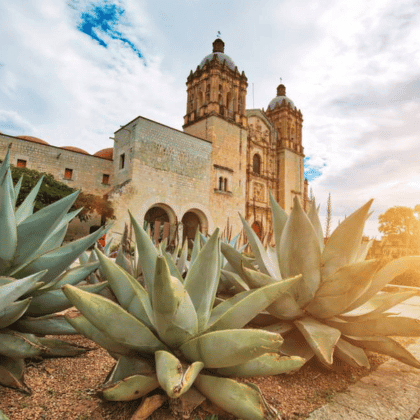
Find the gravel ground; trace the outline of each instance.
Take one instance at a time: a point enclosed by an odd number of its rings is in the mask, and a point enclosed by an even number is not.
[[[94,349],[81,356],[73,358],[46,359],[42,361],[28,361],[25,376],[25,382],[32,390],[32,395],[28,396],[14,390],[0,387],[0,408],[12,420],[121,420],[130,419],[140,403],[140,400],[129,402],[104,402],[98,398],[95,391],[104,381],[114,362],[107,352],[86,338],[77,336],[62,336],[63,340]],[[329,402],[334,393],[342,390],[370,372],[366,369],[357,369],[346,366],[335,365],[335,370],[328,370],[312,359],[297,373],[290,375],[279,375],[267,378],[259,377],[246,380],[258,385],[269,403],[282,412],[284,418],[289,420],[302,418],[315,409]],[[192,420],[197,417],[202,419],[210,412],[218,413],[220,420],[230,420],[234,418],[220,412],[205,403],[203,407],[195,411]],[[149,417],[153,420],[174,420],[168,408],[164,406]],[[373,370],[389,358],[371,353],[369,359]],[[411,340],[404,339],[402,344],[407,345]]]

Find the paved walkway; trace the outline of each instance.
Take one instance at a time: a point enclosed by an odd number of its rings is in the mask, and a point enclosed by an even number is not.
[[[308,420],[337,420],[341,419],[352,420],[409,420],[420,419],[420,369],[416,369],[395,360],[391,359],[369,375],[352,385],[344,392],[336,394],[332,402],[314,411],[309,415]],[[416,296],[393,308],[391,312],[398,312],[402,315],[412,317],[420,320],[420,297]],[[420,361],[420,339],[406,348]]]

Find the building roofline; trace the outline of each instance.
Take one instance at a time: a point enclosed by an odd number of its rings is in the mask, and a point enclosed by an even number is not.
[[[81,152],[72,150],[64,149],[65,146],[62,146],[62,147],[49,144],[46,144],[35,142],[15,136],[9,135],[4,133],[0,133],[0,136],[5,136],[13,139],[31,143],[47,147],[51,147],[59,150],[68,152],[72,153],[76,153],[87,157],[92,157],[110,161],[109,159],[103,158],[99,156],[96,156],[92,154],[88,154]]]
[[[275,129],[274,125],[272,123],[267,117],[262,109],[256,108],[252,108],[254,109],[246,109],[245,114],[247,118],[253,115],[257,115],[265,121],[267,125],[273,129]]]
[[[159,125],[177,132],[182,133],[182,134],[208,143],[212,143],[211,141],[185,132],[161,123],[142,116],[138,116],[123,126],[120,127],[115,133],[123,129],[138,119],[142,119]]]

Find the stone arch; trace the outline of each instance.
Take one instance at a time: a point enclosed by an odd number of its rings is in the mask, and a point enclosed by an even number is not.
[[[156,203],[149,207],[145,214],[144,219],[151,227],[151,231],[152,237],[156,240],[162,239],[162,234],[169,234],[169,244],[174,239],[174,235],[176,228],[177,219],[174,211],[171,207],[166,204],[162,203]],[[169,232],[160,232],[160,236],[155,230],[156,226],[157,228],[165,230],[165,224],[169,223]]]
[[[192,208],[187,211],[184,214],[181,221],[183,225],[183,244],[186,238],[188,241],[189,248],[190,246],[191,248],[196,232],[198,226],[200,230],[205,235],[208,231],[208,220],[206,216],[203,211],[196,208]]]

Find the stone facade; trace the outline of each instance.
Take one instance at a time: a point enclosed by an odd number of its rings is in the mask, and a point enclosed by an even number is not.
[[[298,197],[305,206],[307,198],[307,184],[303,177],[302,114],[287,96],[284,85],[279,85],[276,97],[270,102],[266,111],[258,109],[246,110],[247,79],[244,72],[240,72],[231,58],[224,53],[224,42],[217,38],[213,44],[213,52],[207,56],[187,78],[187,102],[183,132],[139,116],[114,132],[114,150],[106,149],[92,156],[79,149],[53,147],[38,139],[0,135],[0,157],[4,155],[9,144],[12,143],[12,163],[18,164],[17,159],[25,161],[28,168],[49,172],[69,185],[90,193],[108,195],[113,204],[117,218],[113,230],[114,236],[122,235],[125,223],[129,223],[128,209],[140,223],[144,220],[158,227],[164,225],[171,239],[193,238],[197,226],[205,233],[230,225],[234,234],[242,230],[238,213],[243,214],[261,236],[267,233],[271,224],[270,192],[286,211],[290,211],[294,197]]]
[[[106,194],[111,190],[113,182],[113,166],[112,161],[89,154],[81,149],[71,148],[67,149],[50,145],[43,140],[28,136],[16,137],[11,136],[0,133],[0,159],[3,159],[10,145],[10,160],[12,165],[19,166],[21,165],[37,171],[51,173],[55,179],[66,184],[70,187],[80,189],[87,193],[98,195],[102,195]]]

